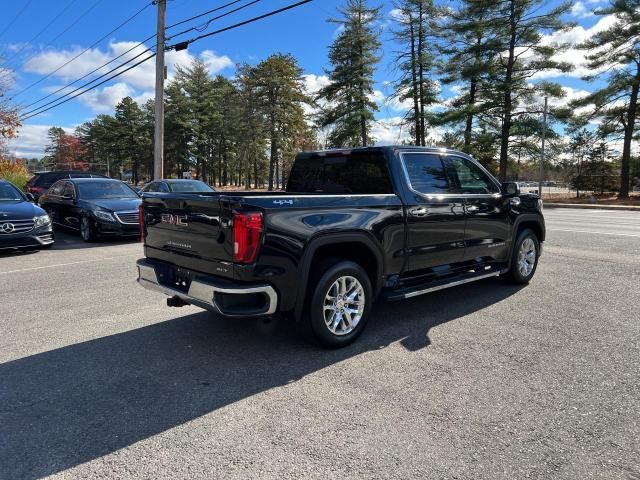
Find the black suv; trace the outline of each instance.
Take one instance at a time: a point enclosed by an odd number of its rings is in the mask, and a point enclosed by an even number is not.
[[[37,202],[39,197],[49,189],[51,185],[52,185],[59,180],[73,178],[109,178],[107,176],[91,172],[75,171],[52,171],[48,172],[36,173],[27,183],[25,188],[26,192],[31,193]]]
[[[194,194],[160,193],[143,195],[144,258],[138,261],[140,285],[170,295],[169,305],[178,306],[189,303],[229,316],[242,317],[282,313],[291,315],[308,336],[331,348],[347,345],[363,331],[376,299],[399,300],[498,275],[523,285],[533,278],[546,234],[541,200],[537,195],[521,194],[516,183],[500,183],[480,164],[464,153],[442,149],[399,146],[300,153],[293,164],[286,192],[222,192]]]

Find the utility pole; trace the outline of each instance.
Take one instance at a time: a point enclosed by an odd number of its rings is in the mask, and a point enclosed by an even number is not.
[[[542,192],[544,176],[545,145],[547,124],[548,99],[545,95],[544,100],[544,109],[542,131],[542,137],[541,154],[539,170],[539,188],[538,192],[541,199],[542,197]]]
[[[165,68],[164,59],[165,61],[165,27],[166,5],[167,0],[156,0],[157,8],[156,63],[155,104],[154,145],[154,161],[153,178],[156,180],[164,178],[164,90]]]

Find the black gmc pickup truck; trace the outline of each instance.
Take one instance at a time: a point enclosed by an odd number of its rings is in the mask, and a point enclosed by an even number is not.
[[[137,261],[141,286],[169,295],[168,306],[191,304],[231,317],[268,316],[278,313],[291,315],[305,335],[327,347],[340,347],[350,343],[363,331],[376,299],[399,300],[498,275],[512,282],[526,283],[533,277],[546,235],[541,201],[536,195],[520,194],[516,183],[501,184],[468,155],[450,150],[401,146],[300,153],[293,164],[286,192],[253,193],[249,192],[181,194],[172,193],[144,194],[141,210],[141,227],[146,258]]]

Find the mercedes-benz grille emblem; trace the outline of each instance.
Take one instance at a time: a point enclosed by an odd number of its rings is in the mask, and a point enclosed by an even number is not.
[[[5,233],[10,233],[14,231],[15,230],[15,226],[11,223],[5,223],[0,225],[0,230],[1,230]]]

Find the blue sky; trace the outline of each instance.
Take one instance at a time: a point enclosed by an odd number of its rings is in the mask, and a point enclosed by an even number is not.
[[[148,0],[32,0],[13,24],[7,29],[8,24],[29,0],[3,2],[0,26],[0,54],[8,64],[0,64],[0,68],[11,67],[13,80],[10,97],[52,71],[106,34],[146,4]],[[170,76],[176,63],[188,63],[193,56],[203,59],[212,73],[234,76],[234,64],[241,62],[254,63],[276,52],[291,53],[298,59],[305,73],[308,87],[311,91],[325,82],[324,71],[327,66],[327,50],[336,33],[336,26],[325,21],[343,0],[316,0],[295,10],[194,43],[186,52],[170,53],[167,58]],[[69,129],[102,113],[112,113],[114,104],[126,94],[141,102],[153,95],[154,65],[152,61],[86,95],[26,121],[19,138],[11,143],[11,150],[19,156],[41,156],[48,127],[56,125]],[[153,34],[155,27],[155,7],[150,6],[132,21],[58,72],[15,98],[16,102],[26,105],[69,83]],[[379,1],[382,5],[383,57],[376,74],[377,87],[376,98],[381,107],[373,133],[380,143],[394,143],[406,135],[398,125],[403,112],[402,105],[385,101],[385,97],[390,93],[387,84],[395,75],[390,61],[395,47],[389,38],[388,26],[393,6],[391,1]],[[603,0],[584,0],[576,3],[567,19],[577,22],[578,26],[563,35],[563,39],[582,40],[598,29],[606,26],[608,20],[589,14]],[[169,0],[167,19],[168,25],[223,4],[229,0]],[[569,75],[552,75],[548,78],[567,87],[567,98],[583,95],[594,87],[580,80],[581,68],[581,52],[571,51],[564,55],[576,64],[576,73]],[[210,31],[289,4],[294,0],[263,0],[257,4],[211,24]],[[199,21],[170,30],[169,34],[203,22]],[[450,89],[445,87],[443,98],[451,95]],[[55,21],[43,31],[44,27],[57,17]],[[77,21],[67,32],[61,33]],[[197,34],[193,32],[179,39]],[[87,9],[87,14],[78,20]]]

